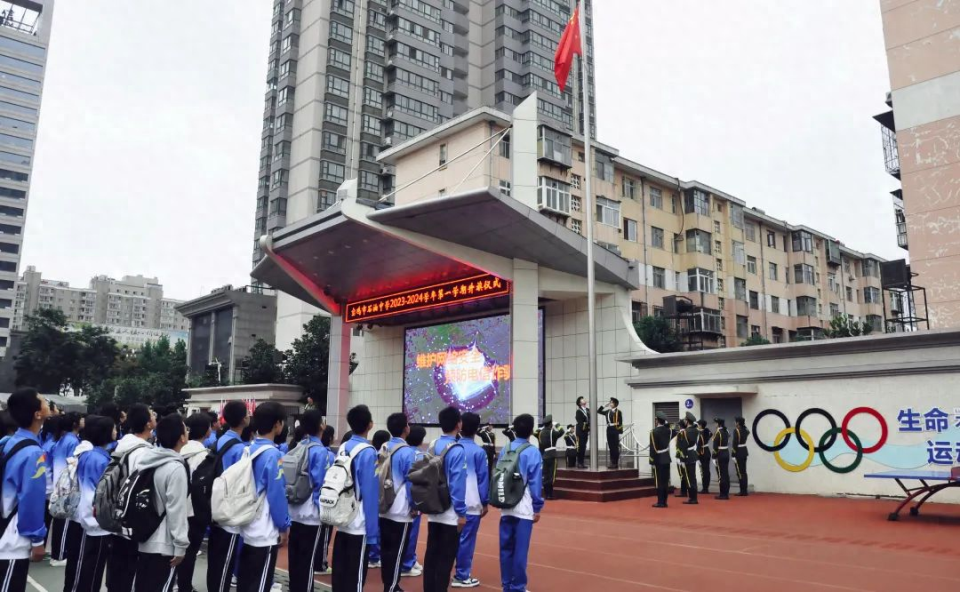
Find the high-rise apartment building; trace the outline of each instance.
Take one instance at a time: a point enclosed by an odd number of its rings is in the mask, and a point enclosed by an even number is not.
[[[261,236],[333,205],[338,187],[347,179],[357,178],[359,196],[374,199],[393,190],[393,172],[376,161],[379,150],[399,144],[475,108],[489,105],[507,113],[536,89],[540,117],[560,129],[573,130],[574,120],[582,117],[571,86],[561,93],[553,78],[553,55],[574,6],[567,0],[274,0],[268,65],[254,238],[253,263],[263,255],[256,241]],[[593,62],[591,5],[586,2],[588,61]],[[593,72],[589,67],[589,102],[595,116]]]
[[[893,110],[876,117],[882,123],[887,171],[902,182],[902,189],[894,192],[899,246],[908,250],[914,285],[926,289],[926,299],[916,300],[917,314],[929,320],[929,327],[936,329],[960,326],[960,174],[960,0],[880,0],[891,87],[888,103]]]
[[[0,357],[5,356],[13,321],[17,276],[20,260],[42,92],[54,2],[50,0],[0,0]]]

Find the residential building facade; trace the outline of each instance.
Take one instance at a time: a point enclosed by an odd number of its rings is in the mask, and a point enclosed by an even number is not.
[[[960,0],[880,0],[891,90],[888,100],[891,110],[876,117],[883,127],[884,151],[887,171],[902,182],[902,189],[894,192],[895,210],[899,245],[908,250],[913,284],[926,289],[926,310],[922,298],[916,302],[919,316],[927,318],[930,328],[938,329],[960,326],[960,227],[960,69]]]
[[[5,356],[14,320],[17,277],[19,268],[37,135],[40,107],[54,5],[54,0],[0,0],[0,357]]]
[[[880,257],[848,248],[837,239],[807,226],[790,223],[747,205],[745,201],[697,181],[683,181],[623,158],[617,149],[594,142],[594,238],[598,245],[640,265],[644,285],[632,294],[634,318],[664,314],[664,297],[681,296],[691,301],[695,311],[687,326],[698,347],[711,348],[738,345],[755,335],[776,343],[819,338],[835,316],[845,314],[883,331],[884,307],[880,286]],[[508,196],[518,190],[517,151],[498,147],[489,153],[482,149],[439,172],[423,177],[448,153],[458,153],[514,123],[507,114],[482,108],[380,155],[383,163],[396,168],[398,206],[472,189],[492,186]],[[584,179],[585,167],[582,140],[541,122],[537,131],[535,192],[538,210],[580,234],[585,234]]]

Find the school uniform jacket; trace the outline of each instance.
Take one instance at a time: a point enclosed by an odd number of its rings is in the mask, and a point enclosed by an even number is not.
[[[457,440],[451,436],[443,435],[432,444],[430,452],[436,455],[441,455],[448,446],[452,446],[445,458],[445,471],[451,499],[451,506],[444,513],[428,516],[428,521],[455,526],[459,517],[464,517],[467,513],[467,508],[465,500],[466,480],[466,458],[463,446],[456,446]]]
[[[542,456],[534,445],[524,450],[519,456],[518,465],[519,472],[523,479],[525,484],[524,494],[520,502],[513,508],[502,509],[500,514],[527,520],[533,520],[534,515],[540,513],[544,505],[544,500],[542,494]],[[500,455],[501,460],[508,450],[515,450],[529,441],[517,439],[505,446]]]
[[[488,504],[489,490],[489,470],[487,454],[472,438],[464,438],[459,442],[463,447],[465,458],[466,473],[465,502],[468,515],[474,515],[478,516],[482,513],[482,509]]]
[[[96,487],[110,461],[110,454],[103,447],[95,447],[78,455],[77,460],[77,475],[80,492],[80,500],[73,519],[80,524],[87,536],[105,536],[111,533],[101,528],[93,514],[93,506]]]
[[[413,521],[411,514],[411,496],[412,484],[407,478],[410,470],[417,456],[416,449],[407,445],[402,438],[393,437],[385,445],[387,451],[394,451],[391,457],[391,475],[393,482],[393,488],[396,495],[394,502],[388,512],[379,515],[384,518],[399,523],[408,523]]]
[[[253,473],[258,495],[263,498],[263,508],[259,516],[251,523],[242,527],[240,532],[245,544],[255,547],[269,547],[279,544],[279,534],[288,530],[291,523],[286,495],[286,483],[282,466],[282,455],[272,440],[257,438],[250,447],[250,455],[265,447],[267,449],[253,460]]]
[[[9,516],[16,505],[19,514],[10,522],[5,532],[0,537],[0,560],[10,560],[29,559],[32,546],[43,546],[47,531],[44,518],[45,495],[46,487],[47,459],[36,434],[21,428],[6,441],[0,454],[5,454],[23,440],[32,440],[38,446],[30,446],[20,450],[8,462],[2,480],[0,508],[4,516]]]
[[[327,470],[330,464],[327,450],[318,437],[309,436],[298,445],[315,444],[307,451],[308,457],[307,462],[310,481],[313,489],[311,499],[301,504],[289,506],[289,512],[291,521],[307,525],[316,526],[320,524],[319,513],[319,496]]]
[[[361,510],[350,524],[338,530],[347,534],[366,536],[366,545],[370,546],[379,544],[380,535],[379,530],[379,483],[375,471],[377,452],[365,438],[355,435],[340,447],[349,454],[356,446],[365,445],[369,447],[357,454],[352,461],[352,468],[356,490],[361,504]]]

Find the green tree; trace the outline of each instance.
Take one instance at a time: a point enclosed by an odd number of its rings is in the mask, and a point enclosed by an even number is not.
[[[81,373],[77,367],[79,353],[78,342],[67,329],[67,321],[63,312],[57,309],[38,309],[34,315],[28,315],[25,319],[27,330],[21,344],[21,350],[14,363],[16,374],[16,384],[31,386],[44,393],[61,392],[70,382],[71,378]]]
[[[303,390],[303,398],[311,397],[320,410],[326,409],[330,324],[329,318],[317,315],[303,326],[304,331],[300,338],[294,341],[292,349],[287,351],[284,372],[285,382],[301,386]]]
[[[824,335],[828,338],[841,338],[863,336],[870,334],[873,330],[873,326],[868,323],[854,320],[850,315],[845,314],[841,314],[834,317],[831,321],[829,329],[824,329]]]
[[[752,335],[750,338],[744,341],[739,344],[743,347],[755,346],[762,345],[767,345],[771,343],[770,341],[763,337],[759,335]]]
[[[186,398],[185,394],[187,369],[186,360],[186,344],[180,340],[172,348],[168,338],[164,336],[155,343],[147,342],[140,350],[133,352],[125,348],[121,350],[114,363],[110,377],[95,385],[88,394],[88,407],[95,408],[108,401],[113,401],[122,408],[138,402],[160,407],[169,407],[182,405]]]
[[[76,341],[77,362],[70,380],[70,385],[76,394],[86,394],[89,388],[106,380],[111,376],[120,351],[116,341],[111,337],[105,328],[89,325],[85,325],[78,331],[70,333],[70,337]]]
[[[634,324],[637,334],[646,346],[659,353],[666,353],[683,351],[683,346],[681,341],[669,320],[661,317],[646,316]]]
[[[279,363],[282,355],[273,345],[260,338],[255,343],[251,348],[248,354],[241,362],[243,384],[264,384],[277,383],[283,381],[283,373]]]

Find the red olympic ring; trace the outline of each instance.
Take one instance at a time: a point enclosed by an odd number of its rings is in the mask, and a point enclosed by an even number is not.
[[[888,427],[886,422],[878,411],[872,408],[866,407],[859,407],[851,410],[845,417],[842,423],[842,435],[845,442],[852,451],[857,452],[858,448],[850,438],[848,427],[849,423],[854,416],[864,413],[871,415],[878,421],[881,427],[881,436],[878,442],[874,446],[862,448],[862,453],[867,454],[875,452],[882,448],[888,437]]]

